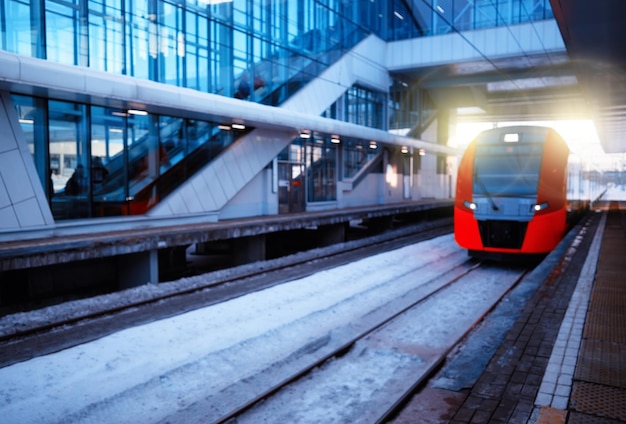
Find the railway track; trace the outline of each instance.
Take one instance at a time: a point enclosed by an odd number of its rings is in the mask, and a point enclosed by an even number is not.
[[[147,285],[136,288],[52,306],[38,310],[8,315],[0,318],[0,368],[35,357],[54,352],[97,339],[123,329],[172,316],[241,296],[319,271],[363,258],[381,252],[432,238],[452,231],[452,221],[450,217],[399,228],[379,235],[295,254],[282,258],[237,267],[157,285]]]
[[[499,278],[493,279],[493,268],[467,260],[438,277],[379,314],[344,341],[302,369],[221,416],[207,416],[206,408],[211,405],[228,403],[228,399],[211,398],[194,405],[161,422],[192,422],[199,417],[222,423],[295,422],[303,423],[344,422],[382,423],[394,416],[405,402],[443,363],[448,355],[474,327],[526,274],[526,270],[519,268],[498,271]],[[480,305],[471,305],[476,298],[475,291],[483,293]],[[238,389],[226,394],[231,398]],[[468,299],[468,303],[463,306],[462,298]],[[447,308],[454,311],[441,313]]]
[[[94,423],[106,420],[118,422],[261,422],[268,417],[270,422],[376,422],[391,414],[407,395],[435,370],[453,347],[508,292],[525,270],[501,268],[470,261],[449,234],[406,246],[361,260],[343,257],[340,265],[323,272],[317,260],[307,262],[317,273],[245,295],[174,317],[134,327],[73,348],[0,369],[0,378],[6,385],[0,389],[0,411],[4,416],[17,418],[13,422],[69,422]],[[42,375],[33,384],[22,380],[26,374]],[[310,412],[317,410],[329,415],[321,419]],[[72,399],[65,406],[54,399]],[[12,399],[6,405],[1,399]]]

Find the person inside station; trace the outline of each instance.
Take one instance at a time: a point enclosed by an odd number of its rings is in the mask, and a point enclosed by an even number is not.
[[[246,72],[242,77],[239,83],[237,92],[235,94],[235,98],[241,99],[243,100],[247,99],[250,95],[250,85],[248,79],[248,75]]]
[[[65,188],[65,194],[71,196],[77,196],[86,195],[88,192],[88,179],[85,173],[83,164],[78,164],[74,172],[70,178],[67,182]]]

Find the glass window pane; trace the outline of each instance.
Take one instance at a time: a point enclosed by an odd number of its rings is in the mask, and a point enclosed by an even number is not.
[[[46,1],[46,37],[47,59],[57,62],[72,65],[78,64],[78,28],[79,16],[77,7],[52,1]]]
[[[101,215],[121,215],[123,211],[123,203],[127,197],[126,182],[126,156],[124,146],[124,139],[126,111],[99,107],[91,107],[91,144],[92,168],[94,192],[93,196]]]
[[[89,5],[89,66],[100,70],[122,74],[124,70],[124,17],[121,10],[122,4],[122,0],[102,0],[98,1],[90,0]]]
[[[3,41],[1,48],[8,51],[29,56],[38,57],[37,40],[35,37],[40,33],[40,27],[32,28],[31,25],[41,25],[40,19],[33,19],[31,12],[30,2],[22,0],[7,0],[0,3],[0,24],[4,30],[0,39]]]
[[[149,79],[150,75],[150,59],[156,59],[157,55],[156,26],[153,21],[155,15],[149,13],[147,2],[137,1],[130,1],[131,7],[125,12],[126,34],[126,52],[128,64],[127,65],[126,74],[145,79]]]
[[[90,207],[91,184],[89,171],[90,163],[88,154],[87,135],[85,125],[86,109],[84,105],[57,101],[48,101],[48,118],[49,149],[52,157],[53,153],[59,157],[60,177],[64,183],[64,187],[60,193],[53,198],[53,212],[56,219],[75,218],[82,218],[91,216]]]
[[[306,179],[308,184],[307,197],[309,202],[331,201],[336,200],[336,145],[331,143],[328,139],[317,137],[312,137],[312,141],[307,144],[307,158],[306,163],[307,175]]]
[[[477,146],[475,160],[474,193],[487,196],[536,196],[538,188],[538,181],[542,155],[542,149],[541,144],[532,145],[503,147],[499,146]]]

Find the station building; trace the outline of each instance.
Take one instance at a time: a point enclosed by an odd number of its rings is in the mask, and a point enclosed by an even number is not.
[[[164,221],[171,225],[323,211],[453,198],[459,149],[454,147],[453,132],[460,108],[476,107],[487,94],[459,83],[455,89],[421,85],[419,76],[446,67],[469,79],[482,72],[475,63],[498,67],[491,58],[504,61],[524,59],[530,67],[548,58],[552,62],[567,55],[549,0],[474,1],[470,0],[360,1],[326,0],[33,0],[0,0],[0,239],[4,241],[62,234],[61,229],[94,234],[107,224],[145,226]]]
[[[454,1],[386,1],[350,2],[326,0],[255,1],[78,0],[73,2],[4,0],[0,12],[2,26],[0,79],[2,94],[2,123],[0,228],[6,231],[53,225],[61,220],[130,215],[165,216],[203,214],[219,219],[345,207],[450,196],[457,150],[449,147],[450,111],[440,110],[427,91],[408,85],[402,78],[403,68],[423,67],[443,61],[456,62],[475,54],[445,38],[456,31],[481,32],[485,38],[498,28],[538,21],[550,24],[558,47],[559,37],[548,0],[492,2]],[[496,49],[507,37],[490,40]]]

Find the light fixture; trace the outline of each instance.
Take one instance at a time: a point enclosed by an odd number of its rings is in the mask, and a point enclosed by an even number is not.
[[[339,144],[341,141],[339,135],[334,135],[336,134],[332,135],[331,136],[331,143],[335,144]]]
[[[148,112],[146,111],[140,110],[130,109],[129,108],[128,113],[133,115],[144,116],[148,115]]]
[[[477,207],[476,203],[472,202],[466,200],[466,201],[463,202],[463,205],[467,208],[472,210],[476,210],[477,208]]]
[[[238,123],[234,123],[230,126],[234,129],[238,130],[242,130],[246,128],[244,124]]]
[[[424,156],[426,153],[424,149],[419,149],[418,153],[420,157],[421,156]]]
[[[403,154],[407,154],[409,151],[408,147],[407,146],[403,146],[401,147],[401,151]]]
[[[310,132],[304,130],[300,132],[300,137],[304,139],[309,139],[311,136]]]
[[[515,143],[519,141],[519,134],[517,133],[506,133],[504,136],[504,142],[507,143]]]
[[[19,121],[19,123],[24,124],[34,124],[34,120],[32,119],[28,119],[20,118]]]
[[[231,130],[231,127],[229,125],[219,124],[218,127],[221,130]]]
[[[370,141],[369,148],[372,149],[376,149],[377,147],[377,143],[374,141]]]

